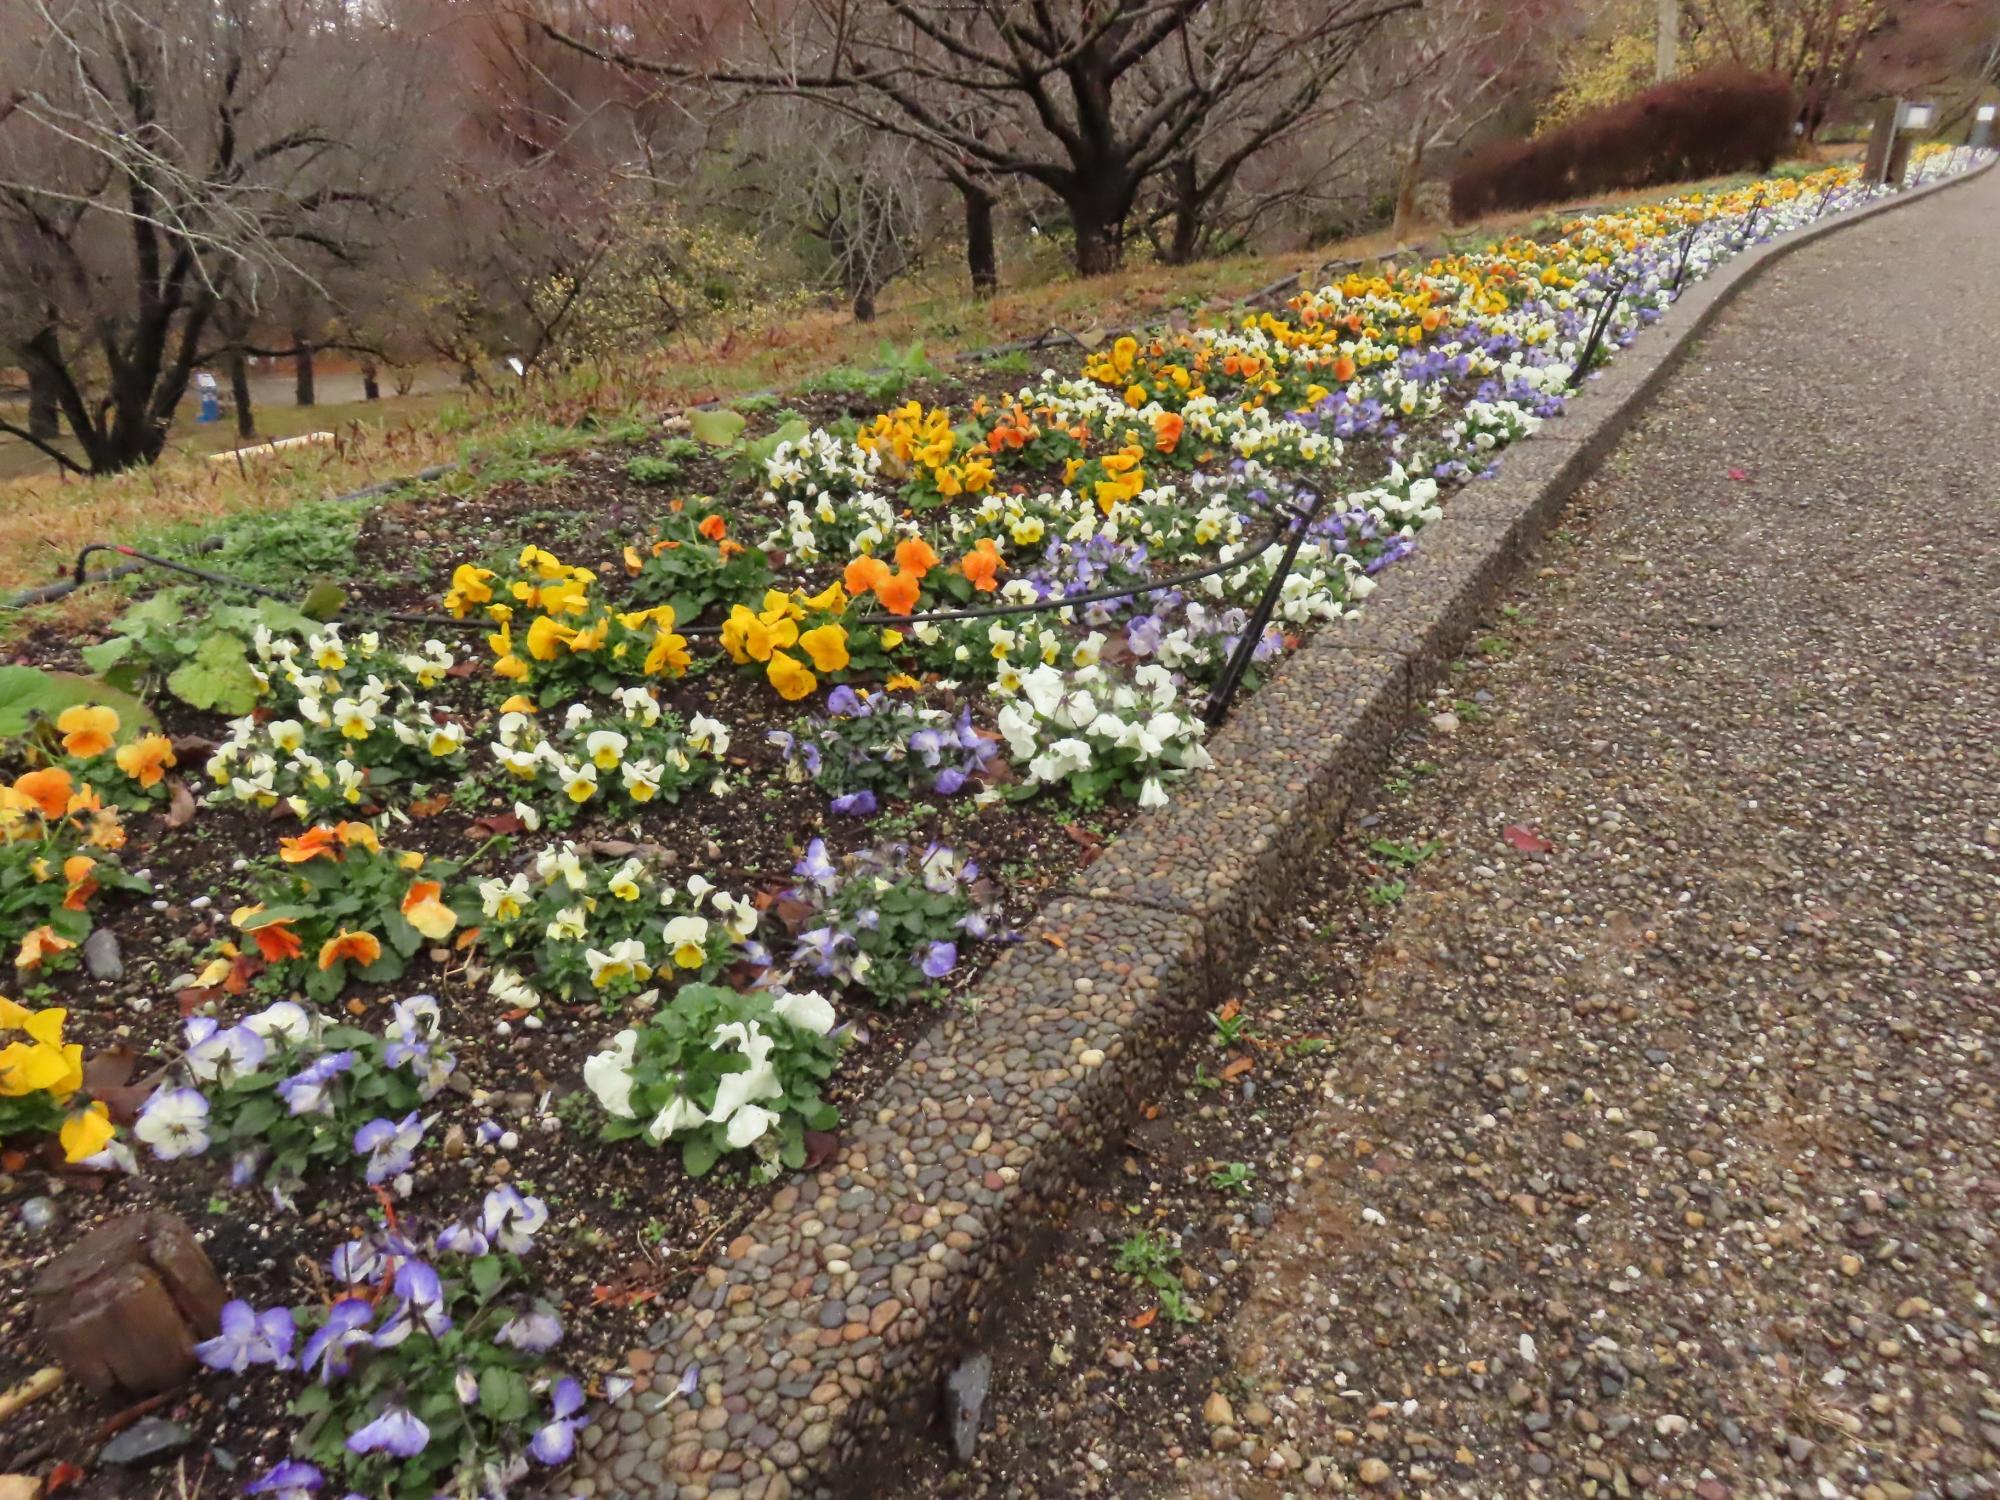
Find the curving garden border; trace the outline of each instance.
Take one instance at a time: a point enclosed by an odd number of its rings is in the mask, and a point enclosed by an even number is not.
[[[1485,602],[1635,419],[1643,403],[1725,304],[1774,262],[1824,235],[1980,176],[1992,163],[1825,220],[1742,253],[1690,288],[1571,402],[1560,424],[1507,451],[1502,474],[1460,491],[1354,620],[1321,630],[1238,709],[1210,744],[1214,762],[1189,795],[1139,819],[1043,911],[974,989],[975,1003],[949,1014],[903,1061],[825,1165],[794,1177],[723,1251],[657,1329],[655,1370],[585,1431],[570,1493],[599,1500],[734,1495],[759,1500],[823,1493],[860,1461],[883,1424],[936,1400],[937,1379],[988,1288],[1033,1234],[1043,1208],[1073,1187],[1075,1172],[1160,1086],[1189,1032],[1217,1002],[1259,929],[1286,906],[1296,870],[1333,840],[1352,801],[1466,637]]]

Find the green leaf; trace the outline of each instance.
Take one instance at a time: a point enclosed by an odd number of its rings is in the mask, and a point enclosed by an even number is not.
[[[337,584],[330,581],[322,581],[314,586],[306,595],[300,606],[301,612],[315,621],[323,622],[331,620],[344,608],[348,597],[346,591]]]
[[[128,693],[92,677],[11,665],[0,667],[0,740],[27,733],[37,718],[54,718],[67,708],[81,704],[102,704],[118,711],[123,729],[153,729],[157,725],[151,711]]]
[[[83,660],[93,673],[104,674],[131,655],[138,645],[132,636],[117,635],[83,648],[80,654]]]
[[[497,1423],[514,1422],[526,1415],[533,1402],[525,1380],[514,1371],[496,1366],[484,1370],[479,1379],[479,1404],[481,1415]]]
[[[711,1131],[704,1130],[684,1141],[682,1151],[684,1169],[693,1177],[705,1176],[714,1166],[719,1158],[719,1149]]]
[[[260,688],[248,662],[245,642],[232,635],[217,633],[204,639],[191,660],[176,669],[167,680],[169,690],[193,707],[234,715],[247,714],[256,704]]]
[[[697,440],[715,447],[726,447],[734,443],[748,422],[742,414],[727,408],[692,411],[688,413],[690,431]]]
[[[491,1296],[500,1283],[505,1273],[504,1263],[496,1256],[486,1255],[473,1260],[469,1267],[468,1275],[476,1295],[483,1301]]]

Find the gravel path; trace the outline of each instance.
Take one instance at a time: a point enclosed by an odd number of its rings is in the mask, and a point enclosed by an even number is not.
[[[1300,925],[1246,981],[1242,1013],[1277,1037],[1324,1025],[1336,1044],[1250,1100],[1205,1086],[1169,1100],[1033,1282],[997,1312],[996,1430],[967,1472],[920,1460],[897,1493],[1278,1495],[1324,1491],[1443,1496],[1952,1497],[2000,1493],[2000,430],[1988,382],[2000,334],[2000,180],[1990,178],[1801,250],[1734,304],[1589,489],[1435,711],[1444,712],[1300,904]],[[1174,1233],[1209,1320],[1180,1334],[1147,1325],[1108,1248],[1134,1220]],[[1422,850],[1399,902],[1351,874],[1379,839]],[[1255,1209],[1217,1208],[1214,1162],[1249,1161]]]

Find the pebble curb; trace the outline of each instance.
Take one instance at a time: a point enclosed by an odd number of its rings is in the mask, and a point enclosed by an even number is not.
[[[1994,163],[1818,223],[1740,255],[1694,287],[1570,402],[1562,420],[1505,454],[1499,475],[1461,491],[1353,621],[1322,630],[1241,705],[1210,744],[1215,764],[1187,795],[1140,819],[1045,910],[979,983],[975,1004],[947,1014],[869,1102],[832,1161],[787,1183],[649,1336],[656,1356],[650,1374],[584,1432],[568,1494],[595,1500],[777,1499],[827,1493],[865,1462],[868,1441],[886,1422],[926,1410],[988,1287],[1028,1245],[1044,1208],[1071,1188],[1076,1172],[1160,1084],[1202,1013],[1218,1002],[1246,947],[1289,899],[1294,871],[1327,845],[1410,714],[1462,645],[1482,607],[1724,305],[1775,261],[1830,232],[1974,179]]]

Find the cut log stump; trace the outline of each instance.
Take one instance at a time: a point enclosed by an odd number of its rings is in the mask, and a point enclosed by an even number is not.
[[[162,1210],[149,1210],[105,1222],[50,1262],[37,1278],[34,1290],[36,1324],[52,1356],[78,1382],[97,1394],[151,1395],[182,1383],[195,1369],[194,1343],[216,1334],[226,1291],[207,1256],[182,1218]]]

